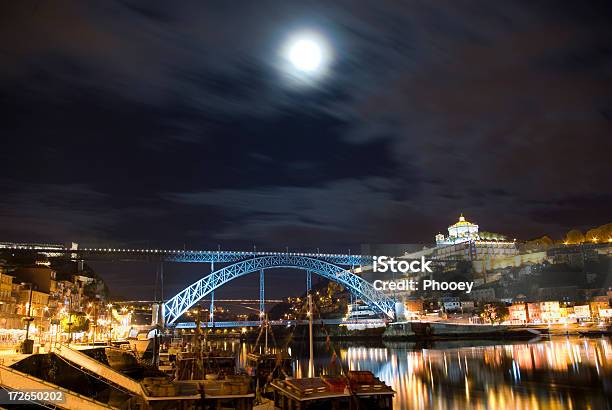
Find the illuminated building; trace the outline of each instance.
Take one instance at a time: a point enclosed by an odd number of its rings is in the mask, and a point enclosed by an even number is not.
[[[17,306],[16,305],[16,299],[12,293],[14,276],[4,273],[3,268],[0,266],[0,329],[18,329],[22,327],[22,323],[19,316],[16,313]]]
[[[527,312],[528,322],[533,323],[539,323],[541,320],[540,304],[538,303],[527,303]]]
[[[526,323],[528,319],[527,309],[527,305],[524,303],[517,303],[508,307],[510,319],[511,322],[516,323]]]
[[[466,220],[462,213],[455,224],[448,226],[448,236],[446,237],[441,233],[435,236],[437,245],[444,245],[453,244],[480,239],[478,232],[479,228],[478,225],[472,223]]]
[[[508,307],[510,319],[511,323],[521,324],[530,322],[531,323],[557,323],[561,321],[562,311],[558,301],[544,301],[546,302],[534,303],[515,303]],[[567,316],[567,311],[565,311],[565,315]]]
[[[45,307],[48,307],[49,295],[48,293],[42,292],[35,290],[31,290],[26,287],[22,287],[17,293],[19,306],[18,313],[24,316],[28,314],[28,306],[30,298],[30,291],[31,295],[32,306],[30,310],[30,316],[37,318],[42,318],[44,315]]]
[[[583,320],[592,318],[591,317],[590,305],[577,305],[575,306],[574,307],[574,315],[576,319],[583,319]]]
[[[612,319],[612,309],[610,308],[600,308],[599,311],[599,318],[602,319],[608,320]]]
[[[590,302],[589,303],[589,304],[593,319],[594,318],[599,318],[601,315],[601,310],[610,308],[608,301],[601,301],[595,300]]]
[[[472,261],[507,257],[517,255],[518,249],[514,241],[508,241],[504,235],[479,231],[479,226],[469,221],[461,214],[458,221],[448,227],[448,235],[446,236],[440,233],[435,236],[436,242],[435,254],[438,259],[463,259]]]
[[[413,315],[413,316],[417,316],[421,314],[424,310],[423,304],[423,300],[421,299],[405,299],[404,304],[405,310],[407,314],[409,313]]]
[[[540,302],[540,317],[543,323],[558,323],[560,320],[560,309],[558,301],[546,301],[544,302]]]

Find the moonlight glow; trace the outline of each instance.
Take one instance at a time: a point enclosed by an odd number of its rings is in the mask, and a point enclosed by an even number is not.
[[[318,34],[310,32],[304,32],[295,34],[289,38],[282,50],[282,58],[285,62],[284,69],[295,81],[309,83],[321,77],[325,74],[331,58],[331,51],[325,38]]]
[[[322,58],[322,51],[319,45],[315,42],[309,39],[302,39],[295,42],[291,47],[289,51],[289,58],[292,63],[297,69],[309,72],[316,70],[320,66]]]

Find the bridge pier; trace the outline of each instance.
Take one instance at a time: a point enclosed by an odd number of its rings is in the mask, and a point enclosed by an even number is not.
[[[214,291],[212,291],[211,294],[211,298],[209,316],[209,322],[214,323]]]
[[[306,286],[307,290],[306,294],[308,295],[310,293],[312,286],[312,272],[309,270],[307,270],[306,273]]]
[[[211,300],[209,314],[209,321],[212,323],[214,323],[214,289],[211,293]],[[214,272],[214,261],[211,261],[211,273]]]
[[[265,316],[265,282],[264,271],[262,268],[260,271],[260,317],[262,321]]]

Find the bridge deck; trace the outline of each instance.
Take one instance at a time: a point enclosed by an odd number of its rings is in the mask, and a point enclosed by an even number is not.
[[[367,255],[335,253],[307,252],[246,251],[228,250],[198,250],[126,248],[72,248],[61,245],[47,244],[5,243],[0,243],[0,250],[15,253],[39,253],[54,257],[68,257],[72,259],[106,259],[129,260],[148,259],[153,258],[170,262],[194,263],[207,262],[229,263],[255,257],[285,255],[307,257],[324,260],[340,265],[355,266],[371,263],[372,257]]]
[[[319,325],[384,325],[388,322],[383,319],[369,319],[355,320],[333,319],[315,319],[312,324]],[[250,327],[257,327],[261,325],[261,321],[220,321],[216,322],[201,323],[201,328],[227,328]],[[309,320],[269,320],[270,325],[275,326],[307,325]],[[190,329],[196,327],[195,322],[180,322],[175,327],[179,329]]]

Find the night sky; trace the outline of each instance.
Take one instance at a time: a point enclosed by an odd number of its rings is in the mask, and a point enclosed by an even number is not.
[[[559,238],[570,228],[588,228],[612,221],[612,7],[609,1],[592,2],[486,1],[207,2],[127,1],[71,2],[17,1],[0,5],[0,241],[50,242],[139,247],[235,248],[356,249],[363,243],[430,242],[462,213],[485,229],[525,240],[546,234]],[[280,52],[292,34],[306,30],[326,38],[331,54],[325,74],[307,84],[294,82]]]

